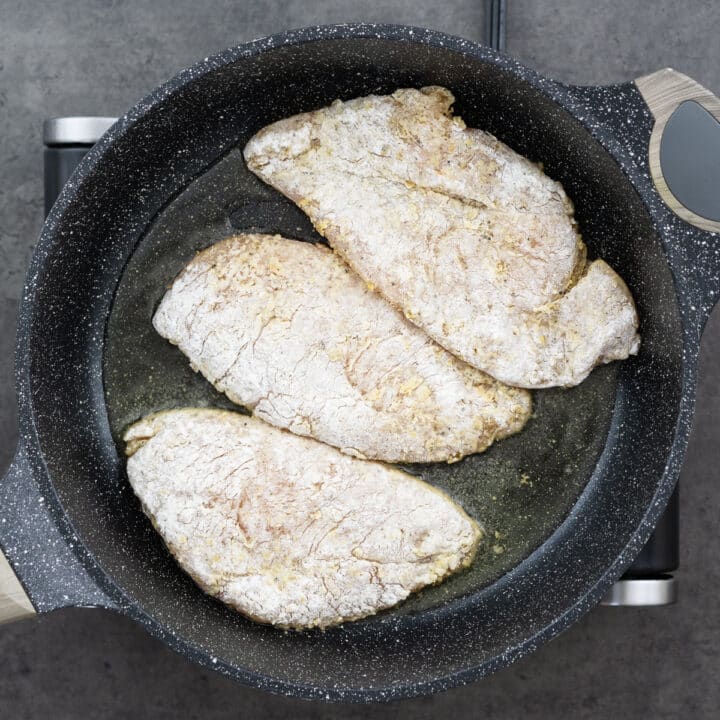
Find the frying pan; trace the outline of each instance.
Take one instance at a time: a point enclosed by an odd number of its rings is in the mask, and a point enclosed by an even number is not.
[[[0,569],[0,614],[7,618],[74,605],[101,607],[127,614],[186,656],[250,685],[307,698],[370,701],[429,693],[477,679],[536,649],[592,608],[643,547],[674,488],[686,446],[693,407],[699,337],[720,289],[719,213],[707,188],[719,163],[712,157],[718,100],[690,79],[668,69],[623,85],[584,88],[560,85],[487,48],[441,33],[408,27],[355,25],[296,30],[227,50],[179,74],[129,111],[84,158],[50,213],[33,256],[20,309],[16,360],[20,432],[17,454],[0,487],[0,539],[7,562]],[[623,276],[638,303],[643,341],[639,356],[598,369],[576,389],[535,392],[535,415],[524,432],[458,464],[408,468],[450,492],[489,530],[472,569],[378,616],[321,632],[288,633],[249,622],[201,593],[172,561],[127,485],[119,437],[123,426],[148,411],[186,405],[221,405],[225,403],[150,326],[151,315],[168,282],[198,249],[236,230],[279,231],[298,240],[319,241],[302,214],[245,170],[238,150],[262,125],[347,98],[433,84],[450,87],[467,125],[487,129],[561,181],[575,203],[578,221],[592,255],[604,257]]]

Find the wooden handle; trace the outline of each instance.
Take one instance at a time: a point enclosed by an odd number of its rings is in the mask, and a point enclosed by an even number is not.
[[[37,614],[30,600],[2,552],[0,550],[0,624],[32,616]]]
[[[636,79],[635,83],[656,120],[651,136],[649,147],[649,163],[651,175],[659,193],[667,205],[681,218],[692,225],[711,232],[720,232],[720,222],[706,218],[685,207],[672,193],[663,175],[660,160],[660,149],[663,132],[670,117],[680,104],[686,101],[696,101],[720,122],[720,100],[711,92],[690,78],[670,68],[666,68]]]

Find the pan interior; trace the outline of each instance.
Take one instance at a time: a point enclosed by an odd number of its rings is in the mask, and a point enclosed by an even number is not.
[[[148,413],[163,409],[192,406],[213,406],[240,410],[200,375],[193,372],[183,354],[153,331],[151,317],[168,285],[197,251],[235,232],[252,231],[274,233],[310,242],[322,241],[304,214],[247,170],[240,149],[233,149],[204,173],[197,177],[157,215],[130,259],[119,283],[108,324],[104,369],[107,410],[119,454],[123,451],[121,437],[126,426]],[[522,433],[494,445],[490,450],[455,464],[432,464],[407,468],[448,492],[487,530],[472,568],[416,595],[390,613],[412,613],[479,590],[506,572],[542,543],[563,520],[592,473],[605,442],[615,400],[617,364],[599,369],[578,387],[534,392],[534,415]]]
[[[77,537],[95,559],[95,577],[128,598],[131,612],[164,637],[247,682],[317,696],[417,692],[441,677],[486,673],[509,661],[508,648],[538,644],[537,636],[582,601],[630,542],[665,476],[682,394],[683,344],[674,284],[662,245],[643,202],[611,156],[570,113],[550,97],[559,90],[475,45],[430,33],[428,44],[419,43],[417,31],[339,29],[306,31],[312,42],[272,42],[230,51],[182,77],[132,114],[132,124],[119,134],[61,202],[63,211],[48,224],[32,292],[27,344],[29,385],[25,396],[48,476]],[[638,357],[596,370],[579,388],[535,393],[535,416],[522,433],[456,465],[412,468],[459,499],[490,531],[472,571],[426,591],[393,612],[319,633],[286,634],[246,620],[204,595],[173,562],[130,490],[117,440],[123,426],[147,412],[173,406],[226,404],[175,349],[154,333],[149,320],[166,286],[197,250],[236,230],[280,231],[299,240],[317,240],[301,213],[246,172],[237,152],[257,130],[276,119],[353,97],[433,84],[448,86],[457,97],[456,108],[469,125],[489,130],[562,182],[575,204],[577,218],[591,253],[607,260],[626,280],[638,304],[643,342]]]

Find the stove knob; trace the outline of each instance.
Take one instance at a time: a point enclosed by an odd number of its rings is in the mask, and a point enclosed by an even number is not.
[[[619,607],[647,607],[671,605],[677,603],[678,587],[677,580],[672,576],[665,577],[630,579],[621,579],[612,586],[601,601],[600,605]]]
[[[117,118],[93,116],[79,116],[75,117],[61,117],[45,120],[43,124],[43,141],[46,146],[59,146],[78,145],[91,146],[96,143],[105,132],[116,122]]]
[[[69,177],[87,152],[115,122],[117,118],[89,116],[83,117],[62,117],[46,120],[43,125],[43,141],[45,145],[44,167],[45,213],[47,215]]]

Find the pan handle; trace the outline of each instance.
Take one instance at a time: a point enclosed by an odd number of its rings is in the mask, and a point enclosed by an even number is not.
[[[649,143],[649,170],[657,191],[670,209],[685,221],[702,230],[716,233],[720,232],[720,100],[711,92],[687,76],[670,68],[666,68],[634,80],[655,120]]]
[[[36,460],[21,440],[11,466],[0,482],[0,624],[65,607],[100,607],[119,610],[120,606],[105,593],[92,578],[80,559],[78,540],[69,528],[61,530],[36,479]]]
[[[33,616],[37,613],[29,597],[25,591],[4,554],[0,550],[0,624]]]
[[[11,517],[12,507],[0,500],[0,532],[7,537],[5,543],[0,539],[0,625],[13,621],[31,617],[36,614],[36,610],[28,595],[13,568],[2,546],[4,544],[8,546],[12,545],[11,530],[13,523]],[[16,484],[14,480],[17,473],[17,468],[15,460],[3,480],[0,489],[0,497],[9,485],[15,489]],[[20,453],[16,453],[16,461]]]
[[[703,86],[673,69],[667,68],[626,83],[606,86],[565,86],[590,112],[588,128],[604,144],[612,140],[611,152],[634,179],[637,190],[652,214],[658,234],[662,237],[669,264],[673,271],[685,325],[699,336],[720,294],[720,122],[720,100]]]

